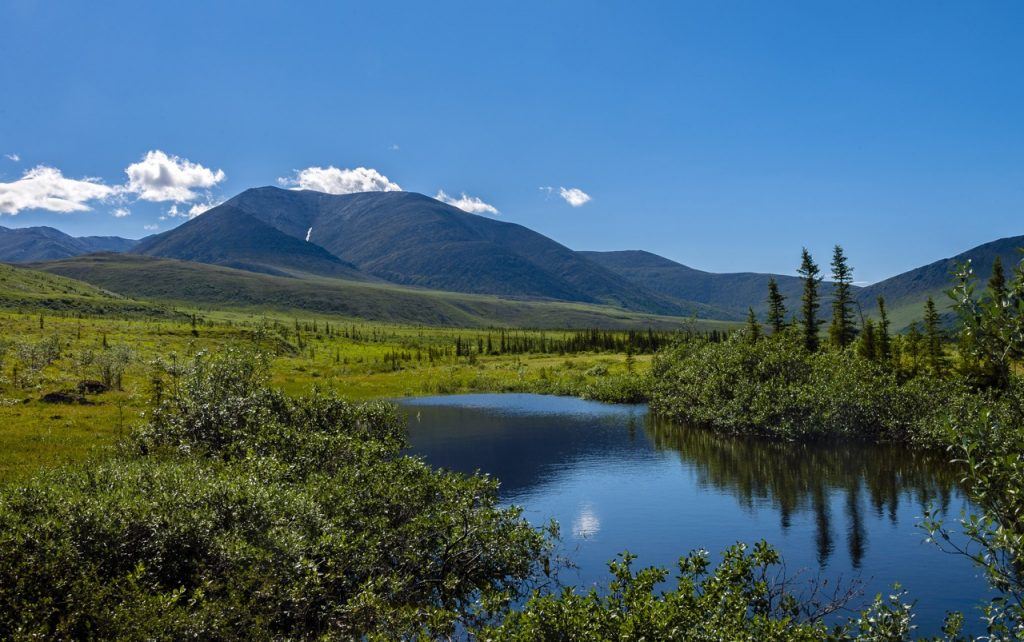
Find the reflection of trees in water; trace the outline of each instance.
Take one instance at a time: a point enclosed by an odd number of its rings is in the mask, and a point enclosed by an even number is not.
[[[866,505],[880,517],[887,515],[894,524],[901,499],[909,500],[922,508],[931,507],[946,511],[958,486],[957,470],[939,454],[916,451],[903,447],[852,442],[808,443],[781,442],[755,438],[722,436],[703,429],[679,426],[652,416],[644,428],[657,450],[673,450],[698,473],[700,484],[729,492],[745,507],[768,503],[779,511],[782,529],[789,529],[794,514],[812,510],[816,527],[816,542],[819,565],[825,566],[835,548],[830,499],[836,493],[844,494],[847,523],[846,544],[854,567],[858,568],[868,545],[864,516]]]

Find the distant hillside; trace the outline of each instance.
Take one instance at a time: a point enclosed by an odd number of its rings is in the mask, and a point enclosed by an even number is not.
[[[138,241],[116,237],[91,236],[87,237],[73,237],[58,230],[50,227],[9,228],[0,226],[0,261],[15,263],[52,260],[96,252],[110,251],[115,252],[125,252],[132,248]]]
[[[407,192],[374,192],[340,195],[266,187],[247,190],[220,207],[235,207],[294,238],[315,243],[341,259],[351,262],[364,272],[394,283],[455,292],[496,294],[501,296],[542,298],[619,306],[630,310],[670,314],[714,316],[716,312],[701,306],[673,300],[630,282],[548,238],[522,226],[473,215],[426,196]],[[217,207],[203,215],[216,214]]]
[[[194,306],[292,311],[299,310],[373,320],[420,324],[469,327],[606,328],[667,328],[689,326],[692,322],[687,319],[629,312],[610,307],[558,302],[508,300],[492,296],[430,291],[381,283],[353,282],[330,278],[286,278],[216,266],[130,254],[97,254],[32,265],[37,269],[74,278],[135,297]],[[713,321],[700,321],[698,328],[724,328],[729,325]]]
[[[801,279],[793,276],[746,272],[730,273],[714,273],[698,270],[646,251],[634,250],[602,252],[585,251],[580,254],[639,285],[666,296],[705,304],[728,313],[730,319],[744,319],[750,306],[761,316],[767,309],[766,300],[769,280],[774,276],[791,314],[797,310],[803,287]],[[822,289],[823,295],[826,300],[823,312],[827,313],[827,302],[831,292],[831,284],[825,283]]]
[[[368,280],[355,266],[340,259],[318,245],[290,236],[233,206],[222,205],[171,230],[142,240],[133,248],[133,253],[157,257],[174,258],[282,276],[297,274],[309,274],[359,280]]]
[[[1000,256],[1007,273],[1023,258],[1018,248],[1024,248],[1024,235],[1001,239],[980,245],[952,257],[939,260],[929,264],[903,273],[863,288],[858,292],[857,297],[866,311],[875,311],[877,296],[884,296],[895,326],[901,328],[923,317],[923,305],[930,294],[941,309],[949,308],[950,302],[945,292],[953,286],[953,275],[958,265],[970,260],[980,282],[978,287],[983,288],[991,273],[992,265],[996,256]]]
[[[66,312],[91,315],[115,314],[126,315],[166,316],[172,314],[163,307],[146,302],[136,301],[84,282],[19,266],[13,266],[0,263],[0,309],[28,312]]]

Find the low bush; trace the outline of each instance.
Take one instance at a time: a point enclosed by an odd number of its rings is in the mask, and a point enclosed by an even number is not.
[[[260,361],[232,351],[217,357],[200,356],[188,373],[165,388],[171,391],[115,458],[53,473],[0,493],[0,638],[258,639],[332,637],[445,635],[509,606],[540,572],[548,549],[544,534],[526,524],[517,509],[498,506],[495,480],[433,470],[417,459],[403,456],[404,426],[395,409],[385,404],[353,405],[324,394],[292,399],[268,389]]]
[[[896,369],[858,355],[855,350],[807,352],[794,332],[750,342],[741,333],[724,342],[688,341],[658,355],[652,367],[651,405],[656,412],[677,421],[706,426],[722,432],[755,434],[795,439],[808,439],[837,436],[883,441],[916,442],[928,445],[944,445],[950,409],[963,408],[964,413],[984,401],[957,378],[918,377],[903,381]]]

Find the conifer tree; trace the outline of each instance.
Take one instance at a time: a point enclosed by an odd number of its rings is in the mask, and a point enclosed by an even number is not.
[[[925,331],[924,338],[925,355],[929,369],[932,373],[938,375],[943,374],[945,367],[940,324],[940,317],[933,299],[929,296],[925,304],[924,327]]]
[[[870,360],[876,360],[879,355],[874,321],[870,318],[864,321],[863,329],[859,338],[858,349],[858,353],[863,357]]]
[[[769,280],[768,287],[768,324],[774,334],[780,333],[785,328],[785,323],[786,309],[784,303],[785,298],[779,291],[777,281],[773,277]]]
[[[748,312],[747,325],[748,331],[747,338],[750,343],[756,343],[761,335],[761,328],[754,311],[752,307],[748,307]]]
[[[889,360],[892,354],[891,341],[889,331],[890,323],[887,316],[885,301],[883,296],[879,296],[877,299],[879,315],[879,322],[877,327],[876,340],[876,345],[877,359],[884,362]]]
[[[812,352],[816,351],[819,345],[818,331],[822,322],[818,317],[818,311],[820,307],[820,301],[818,287],[821,281],[819,268],[806,248],[802,248],[801,264],[798,273],[802,277],[804,284],[802,299],[801,316],[804,344],[807,350]]]
[[[852,294],[851,289],[853,278],[853,269],[849,266],[841,245],[835,245],[831,266],[834,285],[832,307],[833,311],[829,334],[832,345],[841,349],[851,344],[856,336],[856,329],[854,323]]]
[[[1008,292],[1005,274],[1002,263],[1001,258],[997,255],[994,260],[992,269],[992,273],[988,282],[988,293],[992,300],[1002,309],[1002,302],[1006,300]]]
[[[920,363],[922,336],[919,323],[914,321],[910,326],[906,339],[906,349],[905,351],[911,362],[911,372],[916,375],[920,367]]]

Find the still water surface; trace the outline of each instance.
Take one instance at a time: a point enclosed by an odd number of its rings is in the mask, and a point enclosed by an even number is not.
[[[938,634],[946,610],[963,610],[971,631],[978,632],[976,604],[987,595],[984,581],[968,561],[942,553],[926,542],[919,525],[925,507],[943,508],[952,519],[971,507],[957,482],[957,474],[943,459],[897,447],[859,444],[806,445],[717,436],[706,431],[671,425],[649,416],[645,405],[614,405],[563,397],[522,394],[475,394],[401,400],[409,414],[411,449],[433,465],[466,472],[479,470],[501,479],[501,500],[524,507],[527,518],[539,525],[553,517],[561,524],[565,550],[578,567],[561,577],[583,587],[608,579],[606,562],[627,549],[639,556],[637,564],[673,567],[679,556],[699,547],[711,551],[714,559],[730,544],[765,539],[781,551],[789,572],[800,571],[805,579],[824,577],[832,582],[859,579],[867,596],[887,592],[897,580],[917,603],[918,634]]]

